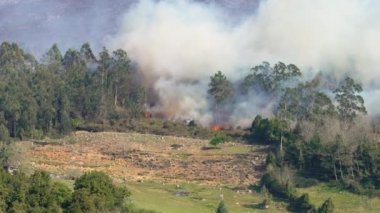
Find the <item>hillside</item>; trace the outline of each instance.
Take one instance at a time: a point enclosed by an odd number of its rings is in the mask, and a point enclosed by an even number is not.
[[[204,149],[209,146],[207,140],[168,136],[159,136],[150,134],[99,132],[101,133],[93,133],[78,131],[62,139],[46,139],[42,141],[25,141],[14,143],[11,149],[12,155],[11,162],[22,170],[30,173],[34,170],[44,170],[50,173],[55,181],[62,182],[71,187],[74,180],[86,171],[96,170],[105,172],[114,178],[116,182],[126,186],[132,193],[132,201],[137,207],[171,213],[180,212],[214,212],[215,206],[222,196],[230,210],[235,213],[256,212],[286,212],[287,203],[274,199],[269,210],[263,210],[259,206],[263,198],[262,194],[251,189],[248,185],[257,183],[262,173],[262,166],[266,151],[264,146],[252,145],[230,142],[221,145],[219,149]],[[379,199],[358,195],[323,184],[319,184],[312,187],[299,189],[298,195],[309,193],[313,203],[318,206],[329,197],[333,198],[337,212],[375,212],[379,210]]]
[[[134,133],[91,133],[80,131],[59,141],[51,141],[48,145],[26,141],[18,144],[23,147],[31,147],[25,151],[26,163],[30,165],[33,170],[45,170],[59,178],[66,179],[72,179],[87,171],[97,170],[102,171],[121,181],[154,181],[177,182],[186,181],[207,183],[213,185],[220,185],[247,186],[258,181],[261,175],[262,167],[265,155],[262,149],[266,147],[246,145],[232,142],[226,143],[215,149],[209,147],[207,140],[183,138]]]

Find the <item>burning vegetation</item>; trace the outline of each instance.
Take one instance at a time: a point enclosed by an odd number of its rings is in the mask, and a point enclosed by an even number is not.
[[[210,129],[215,132],[218,132],[225,129],[224,128],[222,125],[218,124],[213,124],[215,125],[212,125]]]

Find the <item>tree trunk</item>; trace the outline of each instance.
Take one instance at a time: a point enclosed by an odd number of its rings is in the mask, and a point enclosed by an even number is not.
[[[16,136],[16,119],[17,121],[16,116],[13,116],[12,120],[11,123],[12,121],[11,126],[11,137],[15,138]]]
[[[283,154],[283,134],[281,129],[280,136],[280,150],[282,156]]]
[[[102,92],[103,92],[104,78],[104,69],[101,73],[101,84]]]
[[[343,181],[344,177],[342,167],[341,161],[339,161],[340,171],[341,178]]]
[[[355,176],[354,173],[354,169],[352,165],[351,166],[350,165],[351,175],[354,180]]]
[[[338,181],[337,171],[335,163],[335,160],[333,164],[334,165],[333,168],[334,168],[334,172],[335,180]]]
[[[114,101],[114,105],[117,106],[117,101],[118,97],[117,99],[118,94],[116,93],[118,93],[118,89],[116,85],[115,88],[115,94]]]

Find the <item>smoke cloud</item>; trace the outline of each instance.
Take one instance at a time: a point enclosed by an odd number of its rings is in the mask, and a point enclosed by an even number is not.
[[[380,94],[375,89],[379,87],[380,73],[380,50],[380,2],[373,0],[323,0],[315,1],[293,0],[263,0],[258,8],[238,17],[232,15],[221,6],[212,2],[204,3],[182,0],[184,1],[141,1],[130,9],[125,16],[119,33],[109,42],[113,47],[126,49],[132,59],[137,62],[146,79],[156,92],[159,100],[155,108],[174,119],[191,117],[199,120],[204,124],[208,124],[212,121],[207,93],[209,77],[219,70],[223,71],[230,80],[234,81],[249,73],[249,68],[263,61],[293,63],[302,69],[314,73],[321,71],[331,74],[338,78],[348,74],[364,83],[365,89],[370,89],[372,94]],[[252,98],[246,98],[234,106],[233,121],[246,124],[258,113],[270,114],[271,103],[263,105],[263,101],[271,101],[252,94]],[[377,113],[377,108],[368,105],[369,113]]]

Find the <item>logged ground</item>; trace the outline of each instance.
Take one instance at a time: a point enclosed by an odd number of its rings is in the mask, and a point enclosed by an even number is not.
[[[247,186],[258,181],[260,177],[265,156],[264,147],[246,145],[239,143],[230,142],[223,144],[218,149],[210,149],[207,140],[194,139],[134,133],[112,133],[108,132],[96,133],[90,133],[81,131],[59,141],[54,141],[47,144],[26,141],[18,144],[23,147],[29,147],[23,155],[30,167],[34,170],[45,170],[59,178],[66,179],[72,179],[87,171],[96,170],[106,172],[117,180],[126,181],[149,181],[176,182],[187,182],[218,185]]]

